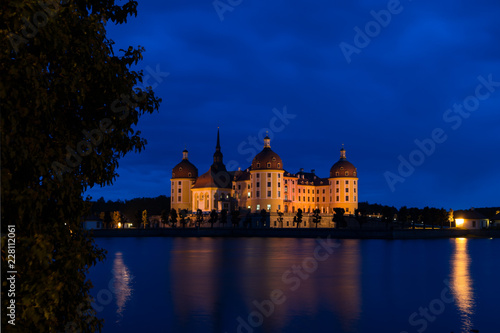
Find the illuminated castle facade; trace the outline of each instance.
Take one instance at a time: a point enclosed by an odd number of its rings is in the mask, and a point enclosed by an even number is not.
[[[217,142],[212,164],[207,172],[198,177],[198,170],[188,159],[188,151],[184,149],[182,161],[173,168],[171,183],[171,208],[178,210],[186,210],[190,212],[196,212],[199,208],[204,212],[226,209],[230,211],[237,208],[247,209],[253,212],[260,212],[263,208],[268,212],[296,213],[299,208],[305,213],[311,213],[318,208],[323,214],[331,214],[334,208],[344,208],[347,214],[353,214],[358,206],[358,180],[357,169],[346,158],[346,152],[343,147],[340,151],[340,159],[330,168],[330,176],[326,178],[317,177],[313,170],[309,172],[300,171],[294,174],[285,171],[281,157],[271,149],[269,136],[264,139],[263,150],[255,156],[250,167],[245,170],[227,171],[223,161],[223,155],[221,151],[219,131],[217,133]]]

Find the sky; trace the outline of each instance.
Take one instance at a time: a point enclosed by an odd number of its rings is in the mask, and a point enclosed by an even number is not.
[[[141,117],[137,127],[149,143],[140,154],[130,153],[120,160],[119,175],[112,186],[91,188],[87,193],[95,200],[101,197],[110,200],[169,195],[172,169],[182,158],[182,151],[187,147],[190,161],[198,168],[200,175],[208,170],[215,150],[217,130],[219,126],[224,162],[230,171],[250,166],[253,156],[262,149],[264,136],[269,132],[272,149],[282,157],[284,169],[292,173],[314,169],[319,177],[328,177],[330,168],[339,158],[339,151],[344,143],[348,160],[357,167],[359,179],[359,200],[399,207],[403,206],[466,209],[473,207],[500,206],[500,1],[409,0],[397,1],[285,1],[211,0],[173,1],[139,1],[138,15],[122,25],[107,24],[108,37],[116,42],[115,52],[130,45],[145,47],[144,60],[133,70],[142,69],[150,86],[163,101],[158,112]]]

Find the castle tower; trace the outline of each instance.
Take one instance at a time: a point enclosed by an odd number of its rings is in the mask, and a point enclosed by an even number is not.
[[[358,208],[358,179],[357,170],[352,163],[346,160],[346,152],[343,146],[340,152],[340,159],[331,167],[330,172],[329,184],[330,186],[330,200],[329,211],[332,212],[334,208],[344,208],[346,214],[354,214],[356,209]]]
[[[276,212],[276,210],[283,210],[284,186],[283,176],[284,176],[283,164],[280,156],[271,149],[270,143],[270,139],[267,135],[264,139],[264,149],[254,157],[251,167],[250,174],[251,198],[247,200],[252,212],[260,212],[263,208],[268,212]]]
[[[171,208],[177,210],[177,211],[185,209],[189,211],[191,210],[192,203],[191,188],[198,176],[198,170],[188,159],[188,152],[185,148],[183,152],[183,157],[180,163],[175,166],[172,170],[171,187]]]

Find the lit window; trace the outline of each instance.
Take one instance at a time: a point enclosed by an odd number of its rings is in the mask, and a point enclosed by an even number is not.
[[[249,199],[251,196],[251,192],[247,192],[249,193],[247,195]]]
[[[268,204],[267,206],[267,210],[270,211],[271,209],[271,204]]]
[[[260,204],[259,205],[258,203],[256,208],[258,212],[260,209]]]

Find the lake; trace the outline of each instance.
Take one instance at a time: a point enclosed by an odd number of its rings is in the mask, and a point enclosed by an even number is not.
[[[94,285],[92,292],[99,317],[105,319],[103,332],[245,332],[394,332],[398,333],[423,332],[468,332],[473,328],[482,333],[500,331],[496,316],[499,310],[500,282],[500,239],[368,240],[299,239],[293,238],[193,238],[132,237],[128,238],[96,238],[97,244],[108,250],[107,259],[91,269],[89,276]]]

